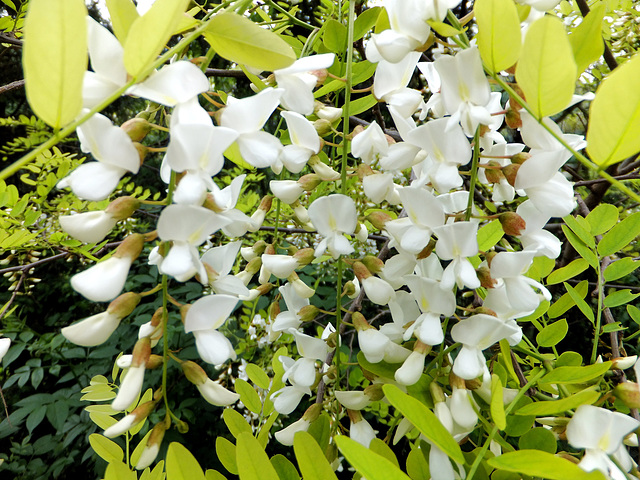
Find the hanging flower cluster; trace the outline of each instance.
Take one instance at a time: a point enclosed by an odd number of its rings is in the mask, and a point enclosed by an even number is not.
[[[556,137],[580,151],[586,144],[582,136],[564,135],[553,121],[544,117],[541,124],[524,110],[505,104],[502,93],[491,89],[477,47],[434,49],[434,62],[424,62],[420,50],[431,34],[429,22],[441,22],[458,1],[385,0],[390,28],[372,35],[365,48],[368,61],[376,64],[372,93],[389,111],[398,134],[394,141],[377,121],[354,129],[340,141],[351,156],[340,166],[325,159],[325,137],[343,121],[341,109],[314,101],[313,90],[322,83],[335,59],[333,54],[311,55],[273,73],[273,82],[246,99],[228,96],[215,115],[200,105],[199,96],[211,90],[209,80],[194,63],[175,59],[126,92],[171,108],[170,138],[160,171],[169,193],[153,234],[128,236],[113,255],[71,279],[72,288],[90,300],[110,303],[106,311],[63,329],[66,339],[83,346],[102,344],[144,297],[124,290],[129,269],[149,242],[158,240],[145,261],[176,282],[200,281],[209,293],[180,309],[185,333],[193,334],[200,359],[215,366],[237,358],[233,343],[221,329],[240,303],[269,295],[274,301],[265,334],[269,343],[292,334],[299,357],[280,355],[283,387],[269,396],[277,413],[288,415],[321,384],[332,383],[330,364],[344,330],[326,329],[318,339],[303,327],[317,315],[314,285],[307,285],[296,273],[311,263],[337,261],[349,279],[344,295],[389,309],[388,321],[372,325],[361,312],[349,312],[360,350],[368,364],[398,364],[393,378],[375,376],[368,390],[334,393],[349,415],[351,437],[367,447],[376,434],[359,411],[384,396],[378,384],[416,385],[423,376],[432,351],[449,339],[454,346],[430,375],[435,415],[458,442],[475,429],[479,416],[469,384],[491,401],[491,376],[484,353],[499,342],[518,345],[523,335],[517,319],[532,314],[551,293],[527,273],[537,257],[557,258],[561,242],[544,228],[550,219],[566,216],[576,207],[572,185],[560,170],[571,156]],[[96,160],[81,166],[58,184],[86,200],[103,200],[111,195],[124,175],[137,173],[148,149],[141,145],[150,124],[114,126],[108,118],[97,113],[77,129],[82,149]],[[129,413],[104,435],[116,437],[147,417],[157,404],[157,398],[130,411],[144,386],[145,370],[159,366],[152,350],[165,333],[167,311],[160,310],[140,331],[133,353],[120,363],[128,368],[111,408]],[[126,83],[122,46],[105,28],[88,19],[89,49],[92,71],[86,74],[83,91],[85,108],[92,108]],[[239,176],[223,189],[216,180],[230,148],[252,167],[271,170],[280,179],[269,182],[270,193],[250,217],[236,207],[246,176]],[[137,200],[121,196],[105,210],[61,217],[61,227],[82,242],[101,242],[118,221],[126,219],[141,205]],[[246,232],[256,232],[273,215],[272,202],[292,207],[291,220],[297,227],[316,234],[316,243],[304,249],[290,248],[279,242],[246,244]],[[588,414],[578,410],[566,433],[571,445],[588,450],[580,466],[613,472],[608,455],[616,454],[620,441],[605,445],[597,439],[577,439]],[[233,404],[240,397],[209,378],[199,365],[176,358],[185,376],[211,405]],[[442,480],[463,477],[462,465],[454,465],[434,443],[428,458]],[[321,408],[312,405],[301,419],[275,434],[278,441],[291,446],[295,432],[307,429]],[[365,255],[370,227],[388,238],[386,257]],[[500,214],[475,205],[473,186],[477,180],[490,195]],[[152,463],[167,425],[163,424],[150,442],[150,449],[137,469]],[[289,135],[264,130],[271,115],[280,115]],[[503,242],[479,243],[479,232],[486,228],[506,236]],[[428,81],[428,95],[408,86],[418,71]],[[505,113],[524,143],[512,143],[504,133]],[[356,201],[346,182],[367,198]],[[221,245],[210,246],[213,234]]]

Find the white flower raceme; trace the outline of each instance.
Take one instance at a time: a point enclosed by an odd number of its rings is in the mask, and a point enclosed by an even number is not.
[[[182,205],[174,204],[164,208],[161,213],[157,224],[158,234],[162,241],[172,241],[172,245],[165,257],[159,259],[158,270],[162,273],[172,276],[177,280],[183,282],[198,274],[201,282],[206,282],[208,277],[204,266],[200,260],[196,247],[203,243],[209,236],[224,226],[230,223],[229,219],[205,208],[193,205]]]
[[[75,275],[71,279],[72,288],[89,300],[96,302],[110,301],[117,297],[123,289],[132,263],[140,254],[144,244],[144,237],[140,234],[133,234],[128,236],[116,250],[114,254],[107,260],[100,262],[86,270]]]
[[[58,182],[58,188],[64,188],[69,187],[79,197],[86,200],[98,201],[107,198],[117,186],[121,177],[128,171],[136,174],[140,167],[140,156],[129,135],[122,129],[112,124],[108,118],[100,114],[94,114],[91,118],[77,128],[77,133],[81,143],[81,151],[91,154],[98,162],[89,162],[79,166],[66,177]]]
[[[128,409],[136,400],[139,396],[142,388],[147,361],[149,360],[151,348],[149,338],[145,337],[137,341],[133,351],[131,363],[122,380],[116,397],[111,404],[111,408],[116,411],[122,411]]]
[[[308,213],[312,223],[320,235],[324,237],[320,243],[316,248],[315,253],[316,257],[323,255],[326,250],[335,258],[352,253],[354,249],[350,244],[343,234],[353,234],[357,225],[357,215],[355,203],[350,197],[340,194],[331,194],[331,195],[319,198],[314,201],[308,209]]]
[[[312,123],[299,113],[284,111],[280,114],[284,117],[287,124],[291,144],[283,147],[279,160],[287,170],[293,173],[300,173],[312,155],[319,153],[321,146],[320,139],[316,130]],[[279,173],[277,168],[274,169]]]
[[[419,105],[423,103],[423,99],[421,94],[418,90],[407,88],[407,86],[412,77],[421,54],[420,52],[410,52],[399,62],[395,63],[391,63],[383,59],[378,63],[374,79],[373,92],[375,97],[391,105],[404,117],[409,117],[417,110]]]
[[[215,365],[221,364],[228,360],[237,358],[235,352],[229,340],[221,333],[217,329],[224,324],[235,308],[239,298],[228,295],[215,294],[201,297],[189,307],[184,315],[184,324],[185,332],[194,334],[196,341],[196,347],[200,356],[205,362]]]
[[[389,146],[387,139],[379,125],[374,120],[366,129],[355,135],[351,143],[351,152],[354,157],[359,158],[366,164],[370,165],[374,163],[381,157],[387,154]]]
[[[401,385],[409,386],[418,382],[423,372],[425,359],[427,354],[430,349],[426,345],[419,341],[417,341],[414,350],[404,362],[402,366],[398,369],[396,371],[394,375],[395,380]]]
[[[567,425],[566,434],[568,442],[575,448],[582,448],[586,450],[584,455],[579,464],[582,469],[588,472],[598,470],[604,473],[609,479],[618,480],[624,480],[628,478],[624,472],[630,471],[633,466],[633,462],[622,442],[624,437],[639,427],[640,422],[627,415],[590,405],[580,405]],[[609,458],[610,454],[616,459],[617,465]],[[619,467],[624,468],[623,472]]]
[[[220,118],[220,125],[234,130],[239,134],[236,141],[243,159],[254,167],[263,168],[275,165],[282,149],[280,141],[272,135],[261,130],[266,122],[278,105],[283,94],[283,89],[266,88],[254,96],[241,99],[235,99],[229,95],[227,105],[222,111]]]
[[[300,296],[296,291],[295,287],[289,281],[286,285],[279,287],[279,291],[288,309],[279,313],[276,317],[271,327],[271,340],[275,340],[280,334],[280,332],[289,330],[291,328],[297,329],[301,325],[302,321],[299,314],[300,310],[310,304],[309,300]]]
[[[453,315],[456,306],[455,297],[452,290],[448,289],[440,288],[439,282],[429,278],[413,275],[405,277],[406,283],[410,290],[419,307],[421,314],[415,321],[406,331],[403,339],[408,340],[414,334],[423,343],[430,345],[438,345],[444,340],[444,336],[440,320],[440,314],[447,316]]]
[[[116,329],[119,325],[121,320],[131,313],[140,301],[141,297],[137,293],[129,292],[120,296],[110,303],[106,311],[92,316],[82,320],[72,325],[62,328],[61,333],[68,340],[77,345],[86,346],[95,346],[104,343]]]
[[[313,95],[313,91],[318,81],[318,77],[311,72],[328,68],[334,63],[335,57],[333,53],[323,54],[300,58],[288,67],[274,71],[275,78],[279,88],[285,89],[280,102],[284,108],[303,115],[308,115],[313,113],[315,100]]]

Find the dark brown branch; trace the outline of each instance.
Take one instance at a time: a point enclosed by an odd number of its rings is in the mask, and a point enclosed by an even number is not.
[[[600,183],[609,183],[609,180],[604,178],[597,178],[599,179],[586,180],[575,182],[574,187],[593,185]],[[629,180],[640,179],[640,175],[636,174],[629,174],[625,175],[621,175],[614,177],[617,180]]]
[[[230,70],[224,69],[206,68],[205,75],[209,77],[221,77],[242,78],[246,78],[245,73],[241,70]]]
[[[18,80],[2,86],[0,86],[0,95],[12,90],[15,89],[24,87],[25,83],[25,82],[24,78],[23,80]]]
[[[0,43],[4,43],[16,46],[22,47],[23,43],[23,41],[9,35],[0,33]]]

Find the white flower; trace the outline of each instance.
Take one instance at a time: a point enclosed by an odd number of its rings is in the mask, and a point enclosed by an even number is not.
[[[355,420],[350,420],[349,437],[365,447],[368,448],[371,442],[376,436],[375,432],[371,425],[364,419],[360,413],[356,411],[357,415],[352,415],[360,418]]]
[[[309,72],[328,68],[333,64],[335,57],[334,53],[329,53],[300,58],[288,67],[274,71],[275,78],[279,88],[285,89],[280,102],[284,108],[300,114],[307,115],[313,113],[314,101],[313,90],[317,83],[318,77]]]
[[[92,211],[71,215],[59,216],[60,224],[64,231],[73,237],[85,243],[97,243],[106,237],[116,224],[118,220],[111,215],[104,211]]]
[[[116,397],[111,404],[111,409],[118,411],[123,411],[130,407],[137,399],[141,391],[144,379],[145,369],[145,365],[143,364],[138,366],[130,366],[121,382],[120,388]]]
[[[208,274],[209,284],[215,293],[222,294],[234,295],[239,297],[249,295],[249,290],[244,284],[241,279],[230,273],[235,261],[242,242],[238,240],[219,247],[214,247],[206,251],[201,258]]]
[[[71,279],[71,284],[72,288],[89,300],[96,302],[103,302],[112,300],[119,295],[124,287],[133,259],[129,257],[119,257],[113,256],[108,259],[97,264],[84,271],[74,275]]]
[[[235,403],[240,397],[238,394],[230,391],[218,383],[208,378],[205,383],[196,385],[200,393],[207,402],[216,406],[226,406]]]
[[[0,362],[1,362],[4,356],[5,356],[9,349],[11,344],[11,339],[9,338],[0,338]]]
[[[354,250],[343,234],[353,234],[357,225],[357,215],[355,203],[350,197],[340,194],[333,194],[328,196],[319,198],[314,201],[308,209],[308,213],[311,220],[318,233],[324,237],[317,247],[315,253],[316,257],[322,256],[327,249],[334,258],[352,253]]]
[[[275,433],[274,435],[277,441],[283,445],[288,446],[292,446],[294,442],[294,437],[297,432],[302,431],[307,431],[309,427],[311,422],[303,417],[297,421],[291,424],[285,428]]]
[[[412,352],[399,369],[395,371],[394,378],[399,384],[407,386],[416,384],[423,373],[426,354],[423,352],[417,350]]]
[[[105,311],[87,318],[72,325],[62,328],[61,333],[68,340],[77,345],[84,346],[94,346],[102,344],[107,340],[120,324],[121,318],[116,314]]]

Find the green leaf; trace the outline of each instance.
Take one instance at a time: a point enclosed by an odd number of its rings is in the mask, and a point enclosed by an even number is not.
[[[604,235],[598,245],[598,253],[602,256],[608,256],[621,250],[631,243],[640,233],[640,212],[636,212],[618,223]]]
[[[444,37],[450,37],[465,33],[464,31],[456,28],[446,23],[432,20],[428,20],[427,22],[433,31],[440,35]]]
[[[369,445],[369,449],[393,463],[396,467],[400,468],[399,463],[395,454],[388,444],[378,438],[374,438]]]
[[[388,401],[398,410],[431,442],[437,446],[452,459],[459,463],[465,463],[460,447],[450,434],[437,418],[433,412],[417,400],[404,393],[397,387],[391,384],[387,384],[382,387]]]
[[[262,408],[262,403],[258,394],[252,385],[244,380],[240,379],[236,379],[235,387],[236,393],[240,394],[240,399],[247,408],[254,413],[260,413]]]
[[[602,24],[605,12],[605,3],[600,1],[597,5],[591,6],[591,10],[569,37],[574,56],[577,66],[577,76],[581,75],[586,69],[591,64],[600,58],[604,51],[604,43],[602,37]]]
[[[565,318],[544,327],[542,331],[537,334],[536,339],[537,342],[540,347],[553,347],[563,340],[568,332],[568,324]]]
[[[177,442],[171,442],[168,448],[166,459],[166,480],[205,480],[205,476],[201,467],[191,452],[184,446]]]
[[[207,469],[205,473],[205,480],[227,480],[225,476],[216,470],[211,469]]]
[[[363,353],[359,352],[357,356],[358,362],[361,367],[366,370],[378,376],[390,379],[393,379],[395,374],[396,370],[401,367],[402,363],[394,364],[390,364],[383,361],[373,364],[367,361]]]
[[[577,69],[572,50],[562,21],[554,16],[545,16],[532,23],[526,34],[522,51],[516,69],[516,79],[537,119],[560,112],[568,105],[574,92]]]
[[[236,461],[236,446],[231,442],[225,438],[220,436],[216,438],[215,447],[218,458],[226,470],[234,475],[238,475],[238,469]]]
[[[240,434],[245,432],[252,433],[251,426],[247,422],[247,420],[238,412],[232,409],[225,409],[223,412],[223,419],[227,427],[232,435],[237,439]]]
[[[145,72],[156,59],[175,30],[190,0],[157,0],[146,13],[146,14],[134,20],[130,26],[124,46],[124,64],[127,71],[132,77],[136,77]]]
[[[555,454],[557,449],[557,441],[552,432],[542,427],[536,427],[523,435],[519,440],[518,445],[520,450],[532,449],[533,450],[540,450],[548,453]]]
[[[589,268],[589,264],[586,260],[582,258],[578,258],[567,265],[553,272],[547,277],[546,282],[547,285],[551,285],[563,282],[578,275],[584,271]]]
[[[565,282],[564,285],[568,293],[580,310],[591,323],[594,324],[595,320],[594,314],[592,309],[580,295],[572,286]]]
[[[363,37],[368,32],[373,28],[376,23],[382,9],[381,7],[372,7],[362,12],[356,19],[354,23],[354,41],[356,41]]]
[[[600,397],[600,393],[592,389],[585,389],[568,397],[550,401],[542,401],[531,403],[522,407],[515,412],[516,415],[527,415],[543,416],[559,414],[569,410],[574,409],[583,404],[590,405],[596,402]],[[578,367],[561,367],[564,368],[580,368]]]
[[[594,162],[603,168],[607,166],[621,161],[640,151],[640,137],[637,133],[640,129],[640,91],[637,87],[637,81],[640,76],[640,55],[636,54],[633,58],[615,69],[598,87],[595,98],[591,103],[587,136],[587,151]]]
[[[572,297],[569,293],[565,293],[552,305],[549,308],[547,312],[549,318],[556,318],[563,314],[575,305],[575,302]],[[581,298],[585,297],[588,291],[588,280],[584,280],[576,285],[575,290]]]
[[[640,309],[632,305],[627,305],[626,309],[628,314],[631,318],[636,324],[640,325]]]
[[[336,476],[315,439],[311,435],[303,431],[295,433],[294,440],[294,450],[297,462],[304,480],[329,480],[333,479],[337,480]]]
[[[264,29],[245,17],[231,12],[224,12],[214,16],[204,34],[206,39],[220,56],[230,61],[262,70],[272,71],[287,67],[293,63],[296,59],[293,49],[278,35],[270,30]]]
[[[358,472],[369,480],[411,480],[409,477],[390,461],[366,448],[359,443],[343,435],[334,437],[334,439],[338,447],[348,461]]]
[[[25,79],[26,95],[32,110],[44,121],[56,130],[72,121],[80,113],[82,106],[82,88],[85,71],[87,70],[87,31],[86,20],[87,10],[83,0],[30,0],[24,26],[24,41],[22,61]]]
[[[640,266],[640,262],[635,261],[630,257],[624,257],[608,265],[605,269],[603,274],[605,281],[610,282],[624,277],[628,275],[634,271]]]
[[[494,220],[479,228],[477,234],[477,238],[479,250],[484,251],[488,251],[505,235],[499,220]]]
[[[371,94],[351,101],[349,111],[350,115],[357,115],[372,108],[379,101]]]
[[[341,23],[333,19],[329,19],[324,26],[323,43],[328,50],[335,53],[342,53],[346,50],[347,36],[347,28]]]
[[[280,480],[267,455],[256,439],[250,433],[246,432],[240,434],[237,439],[236,452],[236,460],[238,467],[240,480]]]
[[[582,242],[590,248],[593,249],[595,248],[595,241],[594,236],[581,225],[576,217],[571,216],[573,215],[568,215],[562,218],[567,226],[579,237]],[[586,227],[590,228],[587,221]]]
[[[280,480],[299,480],[300,477],[296,468],[286,457],[280,454],[278,454],[273,456],[270,460],[278,475]]]
[[[250,380],[259,387],[265,390],[269,389],[270,380],[268,376],[264,370],[257,365],[251,363],[246,366],[245,371]]]
[[[588,480],[605,479],[599,471],[588,473],[583,470],[574,463],[550,453],[537,450],[518,450],[520,451],[511,452],[492,458],[487,461],[488,465],[494,468],[511,472],[526,473],[526,475],[533,477],[540,477],[551,480],[565,480],[569,479],[576,480]]]
[[[617,223],[619,215],[618,209],[613,205],[604,203],[599,205],[595,208],[587,215],[586,219],[589,223],[592,235],[599,235],[603,234],[613,227]]]
[[[578,384],[585,383],[599,377],[609,370],[611,366],[611,361],[585,366],[581,366],[573,367],[569,366],[556,368],[544,376],[540,381],[540,383],[558,384]]]
[[[89,437],[89,441],[92,448],[96,454],[108,463],[121,462],[124,457],[124,453],[121,447],[111,440],[100,434],[91,434]]]
[[[562,229],[567,239],[570,243],[575,249],[594,269],[597,270],[599,262],[597,257],[593,251],[587,247],[573,231],[565,225],[562,225]]]
[[[500,430],[504,430],[506,427],[506,418],[504,408],[503,391],[503,387],[499,377],[492,373],[491,380],[491,402],[490,406],[491,416],[495,424]]]
[[[235,142],[225,150],[224,155],[226,158],[241,168],[247,170],[255,170],[255,168],[244,160],[242,156],[237,142]]]
[[[322,451],[326,451],[330,441],[331,435],[331,421],[329,415],[324,411],[316,420],[311,423],[307,431],[316,441],[320,447]]]
[[[520,22],[514,2],[510,0],[478,0],[473,7],[478,26],[477,43],[482,58],[487,67],[495,73],[504,70],[515,64],[518,59],[521,48],[521,35]]]
[[[406,460],[406,471],[412,480],[420,480],[430,478],[430,471],[424,455],[421,448],[415,447],[409,453]]]
[[[260,444],[265,448],[268,443],[270,430],[280,413],[273,411],[269,416],[266,422],[262,426],[259,433],[257,438]]]
[[[113,462],[108,464],[105,473],[104,480],[137,480],[137,474],[129,469],[129,467],[122,462],[118,461],[119,462]]]
[[[111,22],[115,36],[116,36],[121,44],[124,45],[130,29],[132,25],[139,16],[135,6],[131,0],[106,0],[106,5],[109,11]]]
[[[624,289],[615,291],[605,297],[604,302],[605,307],[611,308],[626,304],[631,302],[637,298],[640,294],[632,294],[630,289]]]

